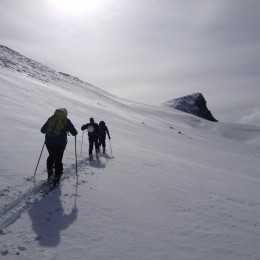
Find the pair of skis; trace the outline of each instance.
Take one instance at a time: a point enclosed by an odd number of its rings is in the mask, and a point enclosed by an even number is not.
[[[105,156],[103,157],[107,158],[107,153],[106,152],[104,153],[97,153],[94,157],[93,155],[88,157],[87,159],[90,161],[98,160],[101,158],[99,157]]]
[[[96,156],[90,155],[89,156],[87,159],[90,161],[97,160],[101,159],[100,158],[100,152],[98,152],[94,155]]]
[[[89,161],[93,161],[101,159],[100,158],[99,154],[98,156],[97,154],[94,158],[94,156],[90,156],[87,158]]]
[[[58,183],[54,182],[54,179],[50,179],[52,180],[47,180],[43,186],[43,189],[41,191],[42,194],[43,192],[44,196],[46,195],[53,190],[58,187],[59,187],[60,183]]]

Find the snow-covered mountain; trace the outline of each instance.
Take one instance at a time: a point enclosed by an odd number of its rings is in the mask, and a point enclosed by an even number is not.
[[[260,144],[259,127],[211,122],[195,116],[164,106],[157,107],[144,105],[116,97],[102,90],[71,76],[64,75],[19,54],[5,47],[0,47],[0,85],[1,89],[0,112],[1,117],[0,176],[0,254],[3,259],[145,259],[153,260],[184,259],[260,259],[260,209],[259,194],[260,177],[259,170]],[[70,135],[64,157],[64,171],[61,186],[46,195],[40,192],[47,176],[45,168],[47,153],[44,148],[34,183],[32,178],[45,138],[40,132],[40,128],[50,115],[59,107],[67,107],[69,117],[79,133],[76,139]],[[93,162],[88,162],[88,144],[87,135],[80,131],[81,124],[88,122],[91,116],[97,121],[105,120],[112,136],[111,143],[107,142],[108,154]],[[76,153],[77,157],[78,179],[76,175]]]
[[[44,65],[25,56],[5,46],[0,45],[0,66],[7,69],[18,72],[23,73],[29,76],[41,80],[39,81],[48,82],[57,81],[68,82],[73,85],[73,83],[85,83],[77,78],[61,72],[57,72],[54,70]]]
[[[205,99],[201,93],[193,93],[195,94],[185,96],[175,99],[168,101],[163,104],[164,105],[177,109],[181,111],[195,115],[208,120],[210,121],[217,122],[217,120],[213,117],[212,113],[208,110],[207,105],[207,103]]]

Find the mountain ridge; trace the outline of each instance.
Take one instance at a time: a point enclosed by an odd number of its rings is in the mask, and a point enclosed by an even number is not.
[[[93,85],[82,80],[77,77],[71,75],[63,72],[59,72],[37,61],[27,57],[12,49],[4,45],[0,45],[0,66],[20,73],[23,73],[30,77],[35,78],[41,81],[46,82],[58,81],[65,82],[69,79],[71,84],[83,84],[90,87],[94,87]]]

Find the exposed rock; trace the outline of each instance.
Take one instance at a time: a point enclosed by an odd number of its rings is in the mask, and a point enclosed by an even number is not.
[[[185,96],[175,99],[168,101],[163,104],[164,105],[174,108],[181,111],[195,115],[208,120],[211,121],[217,122],[219,120],[216,120],[208,109],[206,103],[207,103],[205,99],[201,93],[193,93],[195,94]]]

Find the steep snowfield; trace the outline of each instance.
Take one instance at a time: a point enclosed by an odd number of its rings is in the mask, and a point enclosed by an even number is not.
[[[259,169],[260,145],[259,128],[251,126],[215,123],[169,108],[147,106],[118,98],[90,85],[65,76],[63,80],[52,78],[48,72],[43,72],[45,80],[39,79],[32,70],[30,77],[24,73],[8,69],[0,68],[0,85],[1,89],[0,112],[1,117],[0,176],[0,240],[0,254],[2,259],[107,259],[138,259],[142,260],[177,259],[260,259],[260,176]],[[75,146],[74,137],[70,136],[64,157],[64,174],[61,186],[45,196],[40,192],[46,176],[45,164],[47,153],[45,148],[37,172],[35,186],[32,177],[45,139],[39,129],[58,107],[66,107],[69,113],[69,117],[79,132],[76,143],[78,160],[78,183],[76,178],[75,161]],[[92,162],[86,161],[88,143],[86,134],[82,135],[80,128],[90,117],[94,117],[96,121],[105,120],[111,133],[111,149],[107,141],[108,156]]]

